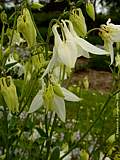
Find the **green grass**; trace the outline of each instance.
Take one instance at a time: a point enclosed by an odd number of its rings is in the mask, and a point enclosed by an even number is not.
[[[79,130],[82,136],[85,133],[94,122],[98,116],[102,108],[108,97],[108,94],[102,94],[96,91],[86,90],[82,89],[79,94],[82,99],[83,97],[83,100],[82,101],[78,103],[74,103],[68,102],[66,104],[67,115],[67,119],[76,119],[77,121],[77,123],[74,129],[75,130]],[[88,135],[93,135],[92,136],[95,141],[96,136],[99,142],[98,142],[102,147],[104,143],[105,143],[107,138],[114,133],[115,133],[116,129],[116,122],[114,113],[115,107],[115,98],[112,98],[109,102],[102,114],[100,115],[99,119],[92,129],[89,133]],[[84,139],[87,140],[85,139],[90,137],[88,136]],[[88,140],[87,144],[89,142]]]

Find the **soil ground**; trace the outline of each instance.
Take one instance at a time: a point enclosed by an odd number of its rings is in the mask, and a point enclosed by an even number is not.
[[[112,74],[110,72],[104,71],[97,71],[93,69],[89,69],[85,71],[78,71],[78,72],[73,74],[71,81],[72,84],[77,84],[80,82],[78,81],[83,81],[85,76],[89,77],[88,78],[89,84],[89,88],[92,89],[104,92],[106,92],[110,91],[110,90],[112,86],[112,79],[113,81]]]
[[[89,83],[89,88],[95,90],[97,90],[103,92],[109,92],[111,90],[112,86],[113,79],[112,74],[112,73],[106,70],[96,70],[96,68],[92,69],[88,67],[85,67],[89,65],[88,64],[89,60],[84,58],[80,58],[79,60],[78,58],[76,65],[77,63],[78,69],[74,72],[76,73],[73,73],[71,81],[72,84],[78,84],[79,82],[83,82],[84,80],[85,75],[88,79]],[[82,66],[82,70],[81,68]],[[99,68],[99,65],[98,66]]]

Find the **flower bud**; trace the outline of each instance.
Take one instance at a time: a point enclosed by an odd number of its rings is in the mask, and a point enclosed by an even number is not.
[[[116,67],[120,68],[120,55],[117,55],[115,58],[116,63]]]
[[[42,8],[43,6],[44,8],[44,5],[40,3],[34,2],[33,2],[31,6],[31,8],[35,9],[39,9],[38,10]]]
[[[111,135],[106,141],[107,143],[112,144],[115,142],[115,134]]]
[[[81,150],[80,155],[80,160],[88,160],[89,159],[89,155],[85,150]]]
[[[52,110],[53,108],[53,102],[54,94],[53,87],[50,83],[48,86],[48,88],[46,88],[46,92],[45,90],[43,97],[45,106],[46,106],[48,110]]]
[[[83,15],[82,11],[79,7],[78,9],[73,9],[71,13],[70,12],[70,17],[69,18],[73,25],[74,29],[79,36],[84,37],[85,37],[86,33],[87,33],[87,29],[84,16]]]
[[[31,16],[28,9],[26,8],[23,9],[23,14],[18,17],[17,22],[17,28],[18,32],[22,33],[23,36],[27,42],[28,46],[31,47],[35,45],[36,41],[36,37],[37,33],[36,35],[36,30],[34,26],[33,22],[31,18]]]
[[[17,112],[18,112],[19,108],[18,96],[17,95],[16,88],[13,81],[11,76],[7,76],[9,77],[4,77],[0,78],[0,90],[1,94],[3,97],[6,104],[10,111],[14,113]]]
[[[64,97],[64,95],[59,85],[58,84],[54,84],[53,87],[54,93],[59,96],[62,97]]]
[[[89,2],[87,3],[86,4],[86,11],[90,18],[92,18],[93,21],[95,21],[95,12],[94,8],[93,3]]]
[[[86,90],[90,89],[89,88],[89,83],[88,76],[85,76],[83,79],[83,84]]]

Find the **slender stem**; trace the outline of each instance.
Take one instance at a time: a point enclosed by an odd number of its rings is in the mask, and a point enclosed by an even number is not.
[[[53,122],[51,128],[49,136],[46,143],[47,151],[46,156],[46,160],[48,159],[50,152],[51,144],[51,140],[53,133],[56,122],[57,115],[55,114]]]
[[[102,29],[100,28],[94,28],[90,30],[89,30],[86,35],[87,38],[87,35],[94,31],[99,30],[97,31],[102,31]]]
[[[16,7],[15,9],[15,16],[13,26],[12,35],[10,41],[10,47],[12,44],[12,42],[15,29],[17,20],[17,16]]]
[[[55,113],[53,122],[50,133],[50,138],[52,138],[52,136],[56,122],[57,115]]]
[[[62,24],[58,21],[60,20],[55,19],[52,19],[49,24],[47,37],[46,42],[45,53],[46,55],[45,56],[47,60],[48,56],[47,58],[48,52],[49,45],[48,47],[48,45],[50,40],[52,28],[53,23],[57,23],[60,27],[62,31],[63,37],[63,39],[66,39],[65,35]]]
[[[36,24],[34,20],[33,15],[31,11],[31,10],[30,8],[30,12],[32,20],[36,30],[41,41],[44,42],[44,40],[41,35]]]
[[[47,125],[48,117],[48,112],[46,110],[45,117],[45,125],[46,135],[48,138],[48,123]]]
[[[66,66],[64,64],[63,69],[61,82],[62,84],[65,78],[65,74]]]
[[[0,63],[1,63],[3,55],[2,54],[2,50],[4,38],[4,36],[5,24],[3,23],[2,29],[1,38],[0,51]]]
[[[35,84],[36,80],[36,79],[31,83],[33,84],[30,83],[27,87],[24,97],[22,97],[22,100],[20,104],[21,107],[22,105],[21,109],[17,116],[19,116],[22,112],[26,106],[28,102],[31,97],[31,93],[32,93],[36,83]],[[25,101],[23,107],[22,104],[22,103],[25,98]],[[25,85],[24,87],[26,87]],[[37,78],[37,77],[36,76],[36,78]],[[32,80],[31,79],[31,81],[32,81]],[[28,107],[29,107],[29,106],[28,105]]]
[[[5,122],[4,120],[5,124],[5,137],[6,143],[5,141],[6,147],[6,155],[5,160],[8,160],[9,156],[9,145],[8,132],[8,122],[7,118],[8,114],[5,106],[4,109],[4,113],[3,111],[4,115],[4,118]]]

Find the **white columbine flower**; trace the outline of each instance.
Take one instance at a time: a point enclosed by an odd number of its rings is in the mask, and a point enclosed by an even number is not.
[[[56,113],[60,119],[64,122],[65,122],[66,117],[65,100],[68,101],[77,102],[81,100],[83,100],[65,88],[60,86],[61,85],[56,84],[52,86],[51,84],[48,91],[48,87],[46,91],[46,85],[44,81],[42,79],[42,89],[39,90],[35,97],[34,97],[29,109],[28,113],[32,113],[39,109],[39,108],[44,105],[47,107],[48,111],[49,109]]]
[[[75,64],[76,61],[78,57],[83,56],[89,58],[89,54],[88,52],[99,55],[103,55],[110,54],[110,53],[95,46],[91,44],[82,38],[81,38],[78,36],[73,28],[72,22],[68,20],[61,20],[62,30],[61,28],[62,34],[62,39],[58,32],[57,28],[61,26],[56,25],[58,24],[53,25],[52,30],[55,38],[54,43],[53,52],[53,56],[48,65],[42,77],[42,78],[54,68],[55,64],[59,63],[63,64],[69,68],[74,68]],[[68,22],[68,28],[67,26],[66,22],[67,24]]]
[[[78,57],[82,55],[82,56],[87,57],[89,57],[88,52],[93,53],[91,54],[102,55],[106,55],[110,53],[105,50],[99,48],[86,41],[85,39],[79,37],[76,33],[73,28],[73,26],[71,22],[72,21],[66,20],[67,23],[68,21],[70,31],[73,36],[74,42],[77,46],[78,50],[77,57],[78,55]]]
[[[61,38],[57,30],[58,25],[54,24],[56,25],[53,25],[52,29],[55,39],[53,51],[53,54],[57,54],[62,63],[68,67],[73,68],[75,64],[77,55],[77,48],[74,42],[73,36],[71,34],[67,28],[68,27],[64,25],[63,27],[63,29],[65,37],[63,35],[63,41]],[[64,21],[62,21],[63,23],[64,24]]]
[[[111,41],[116,42],[120,42],[120,25],[116,25],[112,23],[109,22],[111,22],[111,18],[110,20],[109,18],[106,24],[108,25],[101,25],[101,28],[107,32],[108,33],[111,40]]]
[[[114,60],[114,56],[113,43],[116,42],[120,42],[120,25],[115,25],[109,22],[111,22],[111,18],[110,20],[109,18],[106,24],[108,25],[101,25],[100,34],[101,37],[104,41],[104,48],[108,51],[110,52],[111,56],[111,64],[112,64]]]

